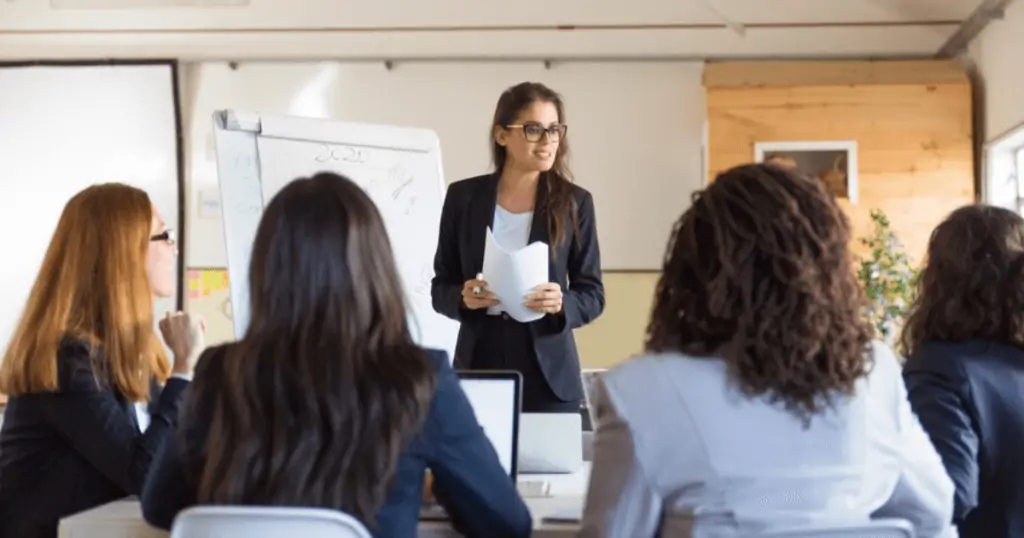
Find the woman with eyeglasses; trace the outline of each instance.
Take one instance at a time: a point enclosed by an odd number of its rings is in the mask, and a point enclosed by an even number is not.
[[[525,82],[507,89],[498,100],[491,131],[492,173],[456,182],[449,187],[442,213],[432,289],[434,310],[461,323],[455,355],[455,368],[479,370],[516,370],[523,376],[523,412],[578,412],[583,395],[578,354],[572,330],[590,323],[604,311],[604,295],[592,194],[574,184],[567,164],[568,148],[563,100],[559,94],[540,83]],[[510,252],[539,241],[549,245],[548,283],[537,286],[524,297],[508,298],[543,316],[525,323],[514,320],[481,277],[488,227],[499,245]]]
[[[160,319],[159,328],[174,357],[170,362],[154,329],[153,298],[170,296],[174,291],[177,248],[162,218],[144,191],[122,184],[93,185],[74,196],[65,206],[26,305],[0,364],[0,391],[10,396],[0,434],[0,537],[56,538],[60,518],[127,496],[140,494],[155,450],[176,426],[179,403],[204,342],[202,322],[180,313]],[[134,404],[151,401],[149,426],[141,432]]]

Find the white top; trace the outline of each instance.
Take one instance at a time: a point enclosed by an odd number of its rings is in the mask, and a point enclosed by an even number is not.
[[[512,252],[528,246],[534,212],[512,213],[503,208],[499,204],[495,204],[495,212],[492,227],[493,236],[499,245],[507,251]],[[488,308],[488,315],[500,315],[503,311],[500,304]]]
[[[864,521],[872,517],[898,517],[912,522],[917,537],[930,538],[956,536],[951,523],[954,489],[940,459],[910,407],[897,358],[887,346],[876,342],[871,346],[875,361],[870,374],[857,382],[855,396],[837,398],[835,407],[814,418],[806,430],[797,417],[763,398],[746,398],[728,379],[724,361],[671,354],[636,357],[605,374],[596,391],[598,421],[594,441],[593,469],[584,513],[582,537],[663,535],[677,537],[739,537],[793,526]]]

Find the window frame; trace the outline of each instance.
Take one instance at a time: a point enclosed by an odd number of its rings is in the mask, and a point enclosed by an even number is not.
[[[1021,124],[993,139],[984,145],[983,176],[981,198],[982,203],[1010,209],[1024,215],[1024,124]]]

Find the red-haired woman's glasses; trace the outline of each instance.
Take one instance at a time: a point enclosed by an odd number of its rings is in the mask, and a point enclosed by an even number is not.
[[[157,242],[162,241],[167,243],[168,245],[173,246],[176,244],[175,238],[172,230],[168,229],[161,233],[151,236],[150,241],[153,242]]]
[[[530,142],[539,142],[546,133],[550,141],[558,141],[565,136],[567,129],[567,125],[560,124],[556,125],[552,125],[546,128],[540,124],[534,123],[529,123],[525,124],[515,124],[504,126],[509,129],[521,129],[526,140]]]

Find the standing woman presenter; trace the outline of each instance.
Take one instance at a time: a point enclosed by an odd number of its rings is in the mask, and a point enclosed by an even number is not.
[[[574,184],[566,161],[568,149],[562,96],[540,83],[523,82],[506,90],[499,98],[493,120],[491,150],[495,172],[455,182],[449,187],[442,211],[432,290],[434,310],[461,323],[454,360],[456,369],[519,371],[523,378],[523,412],[577,412],[583,395],[578,354],[572,330],[590,323],[604,311],[604,296],[593,201],[591,193]],[[549,245],[548,283],[538,286],[520,299],[527,308],[544,315],[538,320],[522,323],[513,319],[479,276],[482,271],[486,237],[489,226],[498,244],[510,252],[539,241]]]

